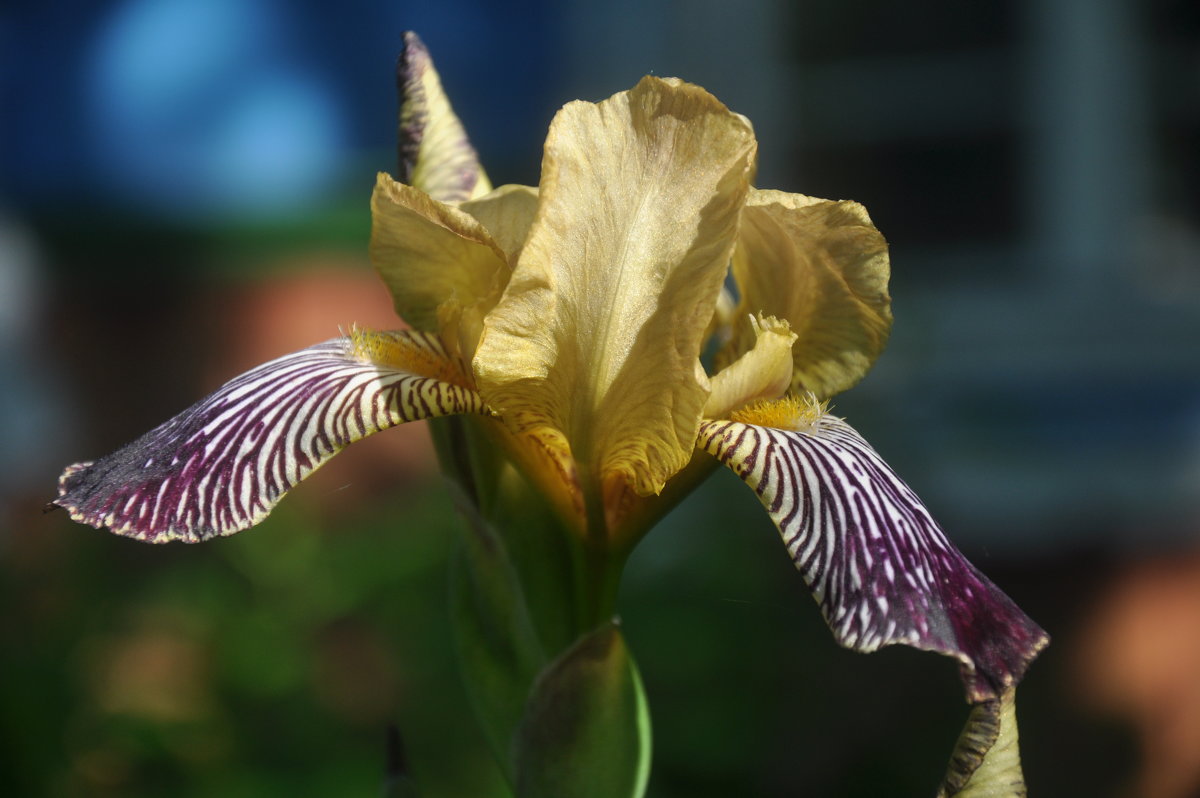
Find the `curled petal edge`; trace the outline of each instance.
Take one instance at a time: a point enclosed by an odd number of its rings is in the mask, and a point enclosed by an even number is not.
[[[865,653],[896,643],[957,658],[969,702],[993,700],[1020,680],[1028,665],[1049,640],[1046,634],[951,544],[915,494],[853,428],[811,401],[786,399],[741,413],[741,420],[709,421],[701,425],[698,444],[733,470],[754,490],[777,526],[797,568],[801,571],[839,645]],[[767,420],[772,426],[743,423],[752,419]]]

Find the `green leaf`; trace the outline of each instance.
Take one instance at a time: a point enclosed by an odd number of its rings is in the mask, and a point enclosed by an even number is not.
[[[518,797],[523,798],[638,798],[644,794],[650,766],[651,742],[649,715],[640,677],[616,622],[604,624],[582,638],[545,669],[536,681],[514,743]]]
[[[1015,710],[1015,688],[1009,688],[998,698],[976,704],[972,709],[965,728],[961,733],[937,798],[1023,798],[1027,795],[1020,762]]]
[[[498,538],[513,572],[527,612],[539,640],[547,651],[558,651],[572,644],[584,630],[575,627],[573,568],[578,556],[572,532],[564,527],[551,508],[499,449],[490,426],[498,423],[491,419],[454,416],[435,420],[429,425],[442,469],[450,479],[452,498],[468,524],[476,524],[481,517],[493,537]]]
[[[462,510],[467,520],[463,541],[452,563],[451,578],[451,610],[456,644],[466,688],[481,726],[509,781],[513,781],[509,756],[511,739],[522,717],[527,697],[535,679],[547,660],[532,624],[523,592],[503,542],[482,517],[465,505]]]

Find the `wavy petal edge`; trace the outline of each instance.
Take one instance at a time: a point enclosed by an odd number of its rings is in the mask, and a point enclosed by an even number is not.
[[[278,358],[240,375],[183,412],[107,456],[69,466],[60,477],[58,495],[50,504],[67,509],[73,520],[147,542],[196,542],[241,531],[260,522],[289,490],[350,443],[400,423],[456,413],[487,413],[478,394],[458,383],[458,368],[436,336],[410,331],[372,333],[353,333]]]

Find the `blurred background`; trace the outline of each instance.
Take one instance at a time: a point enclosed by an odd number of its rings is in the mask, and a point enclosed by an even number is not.
[[[249,366],[336,334],[339,324],[394,325],[389,299],[365,259],[374,172],[395,169],[393,61],[406,28],[422,35],[494,182],[536,183],[542,137],[555,109],[570,98],[601,99],[651,73],[696,81],[754,121],[760,140],[760,186],[863,202],[892,245],[895,328],[887,353],[865,382],[835,403],[921,495],[958,545],[1054,637],[1019,691],[1026,776],[1034,794],[1182,798],[1200,793],[1200,6],[1183,0],[952,0],[583,2],[302,3],[273,0],[8,0],[0,9],[0,631],[0,793],[17,796],[311,796],[379,794],[387,725],[401,728],[411,771],[428,797],[504,795],[464,699],[447,629],[446,557],[455,544],[455,520],[421,424],[363,441],[301,486],[255,531],[203,546],[147,547],[40,513],[63,465],[117,448]],[[651,796],[930,796],[966,714],[953,662],[903,649],[864,657],[837,649],[754,496],[721,472],[636,551],[622,588],[623,621],[649,693],[656,734]]]

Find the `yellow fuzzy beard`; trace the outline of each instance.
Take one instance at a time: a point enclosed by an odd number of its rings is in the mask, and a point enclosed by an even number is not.
[[[802,431],[810,428],[828,411],[828,401],[819,402],[811,392],[801,396],[788,395],[780,399],[756,401],[732,413],[731,420],[751,425],[798,431]]]
[[[353,356],[367,362],[440,380],[464,387],[470,387],[461,372],[451,360],[422,346],[415,340],[405,337],[398,337],[352,325],[347,336],[350,341],[350,351]]]

